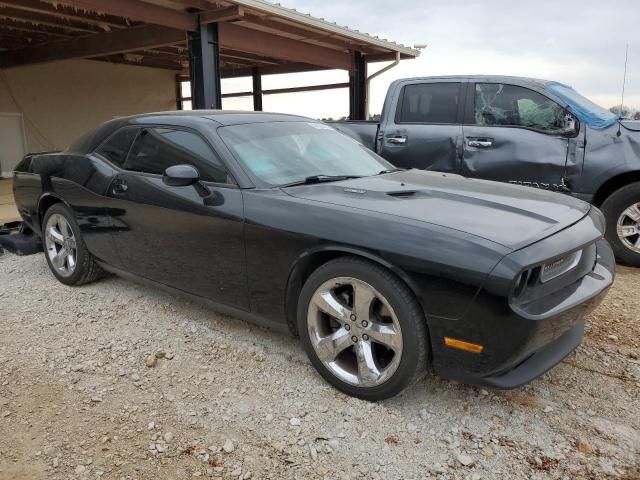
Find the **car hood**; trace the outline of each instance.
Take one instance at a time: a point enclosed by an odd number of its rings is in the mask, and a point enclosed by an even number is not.
[[[579,221],[589,212],[589,204],[565,195],[532,188],[467,178],[461,176],[420,170],[410,170],[338,182],[290,187],[284,189],[288,194],[298,198],[346,207],[361,209],[441,226],[477,236],[515,250],[534,243]]]

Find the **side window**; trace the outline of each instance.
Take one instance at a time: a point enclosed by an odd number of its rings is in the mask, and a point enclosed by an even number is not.
[[[127,127],[119,130],[115,133],[95,151],[96,154],[106,159],[112,163],[120,167],[124,165],[127,154],[135,137],[138,132],[138,128],[132,127]]]
[[[507,84],[476,84],[475,91],[475,124],[489,126],[495,125],[508,126],[520,126],[548,132],[563,132],[565,111],[561,106],[543,95],[526,88]]]
[[[401,107],[397,120],[399,123],[455,124],[458,110],[460,90],[460,83],[425,83],[404,86]]]
[[[187,164],[193,165],[199,171],[201,180],[222,183],[233,183],[224,166],[204,140],[194,133],[186,131],[167,128],[149,128],[142,131],[136,140],[126,161],[124,168],[128,170],[162,175],[167,168],[174,165]]]

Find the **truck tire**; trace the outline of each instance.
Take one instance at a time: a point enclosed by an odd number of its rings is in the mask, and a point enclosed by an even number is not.
[[[640,181],[624,186],[617,190],[606,199],[601,208],[606,218],[606,237],[613,249],[618,262],[629,266],[640,267]]]

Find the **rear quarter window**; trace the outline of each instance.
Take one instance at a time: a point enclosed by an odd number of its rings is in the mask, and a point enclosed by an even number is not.
[[[427,83],[406,85],[403,89],[399,111],[397,117],[397,123],[440,124],[456,124],[458,106],[460,102],[460,83],[447,82],[445,83]]]
[[[139,129],[135,127],[127,127],[117,131],[108,138],[94,153],[104,158],[113,164],[119,167],[123,167],[129,151]]]

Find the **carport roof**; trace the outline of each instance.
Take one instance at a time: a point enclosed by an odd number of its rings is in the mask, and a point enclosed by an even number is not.
[[[187,32],[196,31],[201,23],[217,23],[219,30],[221,73],[223,77],[247,75],[257,66],[263,74],[295,72],[334,68],[349,70],[354,69],[352,52],[364,53],[368,62],[417,57],[420,51],[391,41],[373,36],[275,4],[258,0],[0,0],[0,51],[0,67],[4,68],[70,58],[83,58],[185,71],[188,67]]]

